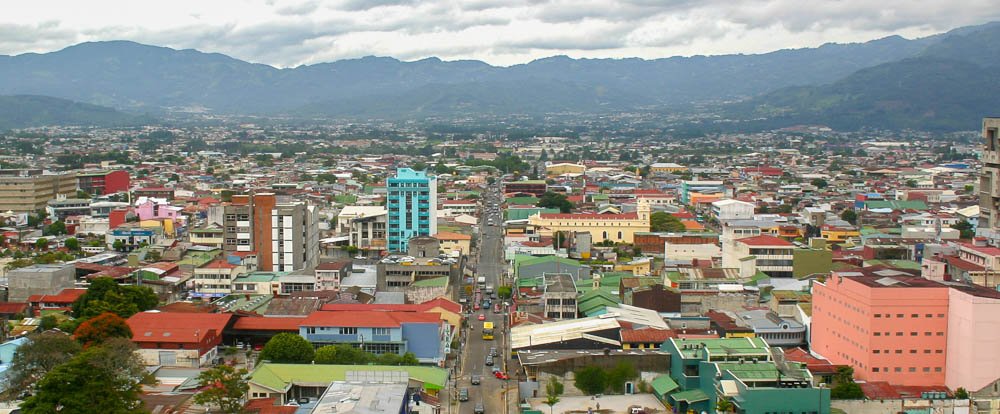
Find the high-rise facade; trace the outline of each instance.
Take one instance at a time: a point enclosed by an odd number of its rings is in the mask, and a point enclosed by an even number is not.
[[[314,267],[318,264],[319,244],[318,213],[316,207],[299,202],[285,203],[278,203],[273,193],[259,193],[252,195],[234,195],[231,202],[221,206],[224,240],[223,247],[226,252],[255,252],[258,260],[258,271],[290,271]]]
[[[409,168],[398,168],[395,177],[387,179],[388,237],[388,251],[393,252],[403,252],[407,251],[409,239],[418,236],[429,236],[437,233],[436,211],[437,207],[437,178],[427,175],[426,171],[415,171]]]
[[[984,147],[983,145],[981,160],[983,164],[979,190],[980,200],[980,216],[977,229],[977,235],[987,237],[994,246],[1000,245],[1000,132],[1000,118],[984,118],[982,132]]]
[[[67,172],[51,172],[38,169],[22,169],[20,170],[0,170],[0,212],[12,211],[18,213],[35,212],[45,208],[48,202],[62,196],[74,197],[77,190],[77,179],[75,173]]]

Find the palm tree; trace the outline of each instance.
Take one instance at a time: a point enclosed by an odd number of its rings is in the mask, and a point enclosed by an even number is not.
[[[717,400],[717,404],[716,411],[722,413],[728,413],[733,411],[735,407],[731,401],[726,398],[721,398]]]

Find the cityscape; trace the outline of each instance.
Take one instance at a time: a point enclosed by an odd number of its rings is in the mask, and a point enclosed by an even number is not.
[[[1000,56],[999,13],[966,5],[979,16],[895,4],[884,7],[915,21],[854,27],[821,3],[812,25],[796,26],[776,9],[769,29],[733,25],[731,36],[652,42],[666,20],[746,13],[735,5],[662,5],[622,0],[608,10],[560,3],[408,2],[247,2],[228,30],[215,30],[216,6],[150,4],[162,17],[126,31],[114,19],[18,6],[10,14],[34,23],[10,26],[36,40],[0,40],[0,123],[0,413],[680,414],[1000,414]],[[633,26],[619,40],[591,23],[617,19]],[[332,12],[344,32],[316,28]],[[291,22],[312,27],[315,36],[305,40]],[[492,26],[504,39],[472,34]],[[865,4],[853,13],[885,15]],[[522,27],[538,37],[515,42]]]

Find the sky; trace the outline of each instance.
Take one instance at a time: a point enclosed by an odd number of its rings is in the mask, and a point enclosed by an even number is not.
[[[0,54],[45,53],[86,41],[129,40],[147,44],[220,53],[251,62],[287,67],[368,56],[388,56],[408,61],[435,56],[444,60],[476,59],[504,67],[556,55],[585,58],[661,57],[765,52],[790,48],[814,47],[827,43],[862,42],[896,34],[909,38],[927,36],[963,26],[1000,20],[1000,8],[995,0],[583,0],[181,0],[162,1],[148,0],[24,0],[4,2],[0,19]]]

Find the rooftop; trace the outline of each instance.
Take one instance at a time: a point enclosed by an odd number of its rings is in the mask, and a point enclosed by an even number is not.
[[[411,379],[424,383],[424,389],[442,389],[446,384],[448,377],[448,371],[440,368],[423,366],[393,366],[371,365],[333,365],[311,364],[281,364],[264,362],[260,364],[250,375],[250,382],[283,393],[292,383],[305,385],[310,384],[324,387],[334,381],[346,381],[349,372],[368,371],[406,371]]]

